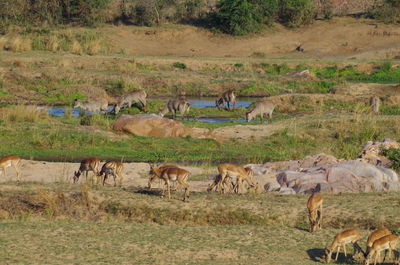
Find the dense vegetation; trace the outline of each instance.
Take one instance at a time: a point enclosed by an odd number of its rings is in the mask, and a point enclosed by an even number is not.
[[[173,23],[193,23],[234,35],[243,35],[259,31],[263,26],[275,21],[289,27],[296,27],[309,23],[316,18],[330,18],[332,15],[331,0],[322,1],[321,10],[316,10],[312,0],[219,0],[216,4],[205,0],[120,0],[116,1],[104,0],[40,0],[36,1],[22,0],[17,1],[11,0],[3,0],[0,12],[0,30],[5,31],[8,25],[15,24],[26,26],[35,26],[69,24],[82,25],[94,25],[100,22],[122,22],[148,26],[159,25],[166,22]],[[368,13],[369,17],[380,19],[386,22],[395,23],[399,22],[400,5],[398,0],[385,0],[375,5]]]

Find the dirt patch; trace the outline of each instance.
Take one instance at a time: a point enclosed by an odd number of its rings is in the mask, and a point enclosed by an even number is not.
[[[386,59],[390,59],[400,55],[400,49],[397,44],[400,39],[400,29],[395,25],[385,25],[372,20],[344,17],[346,18],[334,18],[328,21],[316,21],[312,24],[301,28],[292,30],[276,24],[273,29],[265,30],[262,34],[244,37],[236,37],[221,35],[215,35],[209,31],[189,26],[155,28],[122,26],[116,28],[109,29],[107,34],[116,51],[123,50],[130,54],[160,56],[222,57],[252,57],[256,53],[269,58],[273,57],[286,56],[293,58],[315,58],[320,57]],[[304,52],[294,51],[300,45],[304,48]]]

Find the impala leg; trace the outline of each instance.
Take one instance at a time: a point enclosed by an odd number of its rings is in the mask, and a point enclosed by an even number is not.
[[[168,179],[167,184],[167,189],[168,195],[168,199],[171,199],[170,190],[170,183]]]
[[[340,245],[339,247],[338,245],[337,250],[335,261],[337,261],[339,255],[340,249]]]
[[[4,174],[6,179],[7,179],[7,174],[6,167],[3,167]]]
[[[319,228],[321,229],[322,227],[321,228],[322,224],[322,212],[323,206],[322,208],[322,204],[321,202],[320,209],[320,213],[318,223]]]
[[[119,174],[120,186],[121,188],[122,186],[123,178],[124,178],[122,174]]]
[[[345,252],[345,257],[347,258],[346,248],[346,244],[343,244],[344,254]]]
[[[16,164],[13,164],[13,166],[16,172],[17,176],[17,182],[20,182],[20,173],[19,166],[16,162]]]

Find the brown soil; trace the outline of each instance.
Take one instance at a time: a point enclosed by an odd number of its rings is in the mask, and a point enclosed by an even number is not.
[[[107,34],[113,45],[115,52],[123,49],[126,53],[139,55],[162,56],[215,57],[267,57],[316,58],[347,59],[351,58],[364,59],[391,59],[400,55],[399,41],[400,37],[400,28],[395,25],[385,25],[372,20],[341,17],[326,21],[316,21],[312,24],[298,29],[287,29],[280,25],[276,25],[260,34],[252,36],[240,37],[234,37],[220,34],[216,35],[209,31],[191,26],[166,26],[158,28],[136,27],[126,26],[114,27],[107,30]],[[294,51],[300,45],[304,48],[304,52]]]

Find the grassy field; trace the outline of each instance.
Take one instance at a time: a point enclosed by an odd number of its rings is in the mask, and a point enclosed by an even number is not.
[[[242,195],[207,193],[192,193],[189,204],[180,201],[181,193],[173,195],[173,199],[169,200],[160,198],[157,191],[151,192],[138,188],[102,188],[92,189],[82,186],[63,184],[24,183],[20,185],[10,182],[4,184],[0,199],[0,239],[2,246],[0,253],[0,263],[11,264],[31,264],[33,259],[38,264],[155,264],[313,264],[321,262],[324,248],[328,246],[336,233],[346,228],[357,228],[362,234],[360,245],[365,249],[365,241],[370,229],[385,226],[400,235],[400,223],[399,214],[400,198],[398,193],[381,193],[325,195],[323,229],[313,234],[308,233],[306,206],[307,195],[276,195],[272,194]],[[353,263],[341,256],[340,262],[346,264]]]

